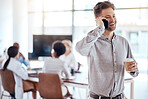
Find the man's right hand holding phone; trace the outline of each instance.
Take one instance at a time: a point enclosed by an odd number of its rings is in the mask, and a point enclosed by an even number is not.
[[[96,26],[101,26],[105,28],[104,25],[103,20],[102,22],[103,17],[99,16],[101,17],[97,17],[95,20],[96,22]]]
[[[108,21],[104,18],[100,16],[101,17],[97,17],[95,21],[96,21],[96,26],[101,26],[106,29],[110,28],[109,27],[108,24]]]

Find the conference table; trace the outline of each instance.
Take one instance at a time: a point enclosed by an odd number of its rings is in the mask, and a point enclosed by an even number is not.
[[[79,73],[75,73],[74,76],[73,75],[70,79],[66,79],[62,78],[63,81],[65,85],[75,87],[81,88],[85,88],[86,90],[86,97],[88,97],[88,91],[89,93],[88,86],[88,73],[86,72],[83,72]],[[36,82],[39,82],[38,75],[38,74],[42,72],[42,69],[40,68],[34,68],[28,71],[29,76],[29,80]],[[134,99],[134,81],[132,77],[126,77],[124,81],[126,83],[130,83],[130,99]]]
[[[64,83],[68,86],[78,87],[81,88],[85,88],[86,90],[86,96],[87,98],[89,94],[87,93],[89,93],[88,86],[88,73],[86,72],[82,72],[84,73],[79,73],[75,74],[75,78],[74,79],[70,79],[66,80],[64,78]],[[132,77],[128,76],[127,75],[124,81],[126,83],[130,83],[130,99],[134,99],[134,81]]]

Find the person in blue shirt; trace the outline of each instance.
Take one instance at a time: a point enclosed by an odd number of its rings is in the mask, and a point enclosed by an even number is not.
[[[22,63],[26,66],[28,66],[26,67],[30,66],[30,64],[29,60],[25,59],[24,55],[20,52],[19,53],[19,58],[17,60]],[[13,42],[13,46],[16,46],[19,50],[19,45],[16,41],[14,44]]]

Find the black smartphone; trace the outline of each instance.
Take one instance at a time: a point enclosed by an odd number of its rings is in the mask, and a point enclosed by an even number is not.
[[[107,29],[108,31],[109,27],[109,24],[107,20],[103,19],[102,20],[104,24],[106,30]]]

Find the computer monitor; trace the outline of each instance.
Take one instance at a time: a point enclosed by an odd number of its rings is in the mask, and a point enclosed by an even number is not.
[[[59,40],[68,40],[72,41],[72,35],[33,35],[33,51],[32,55],[33,57],[46,56],[51,56],[52,44],[54,41]]]

